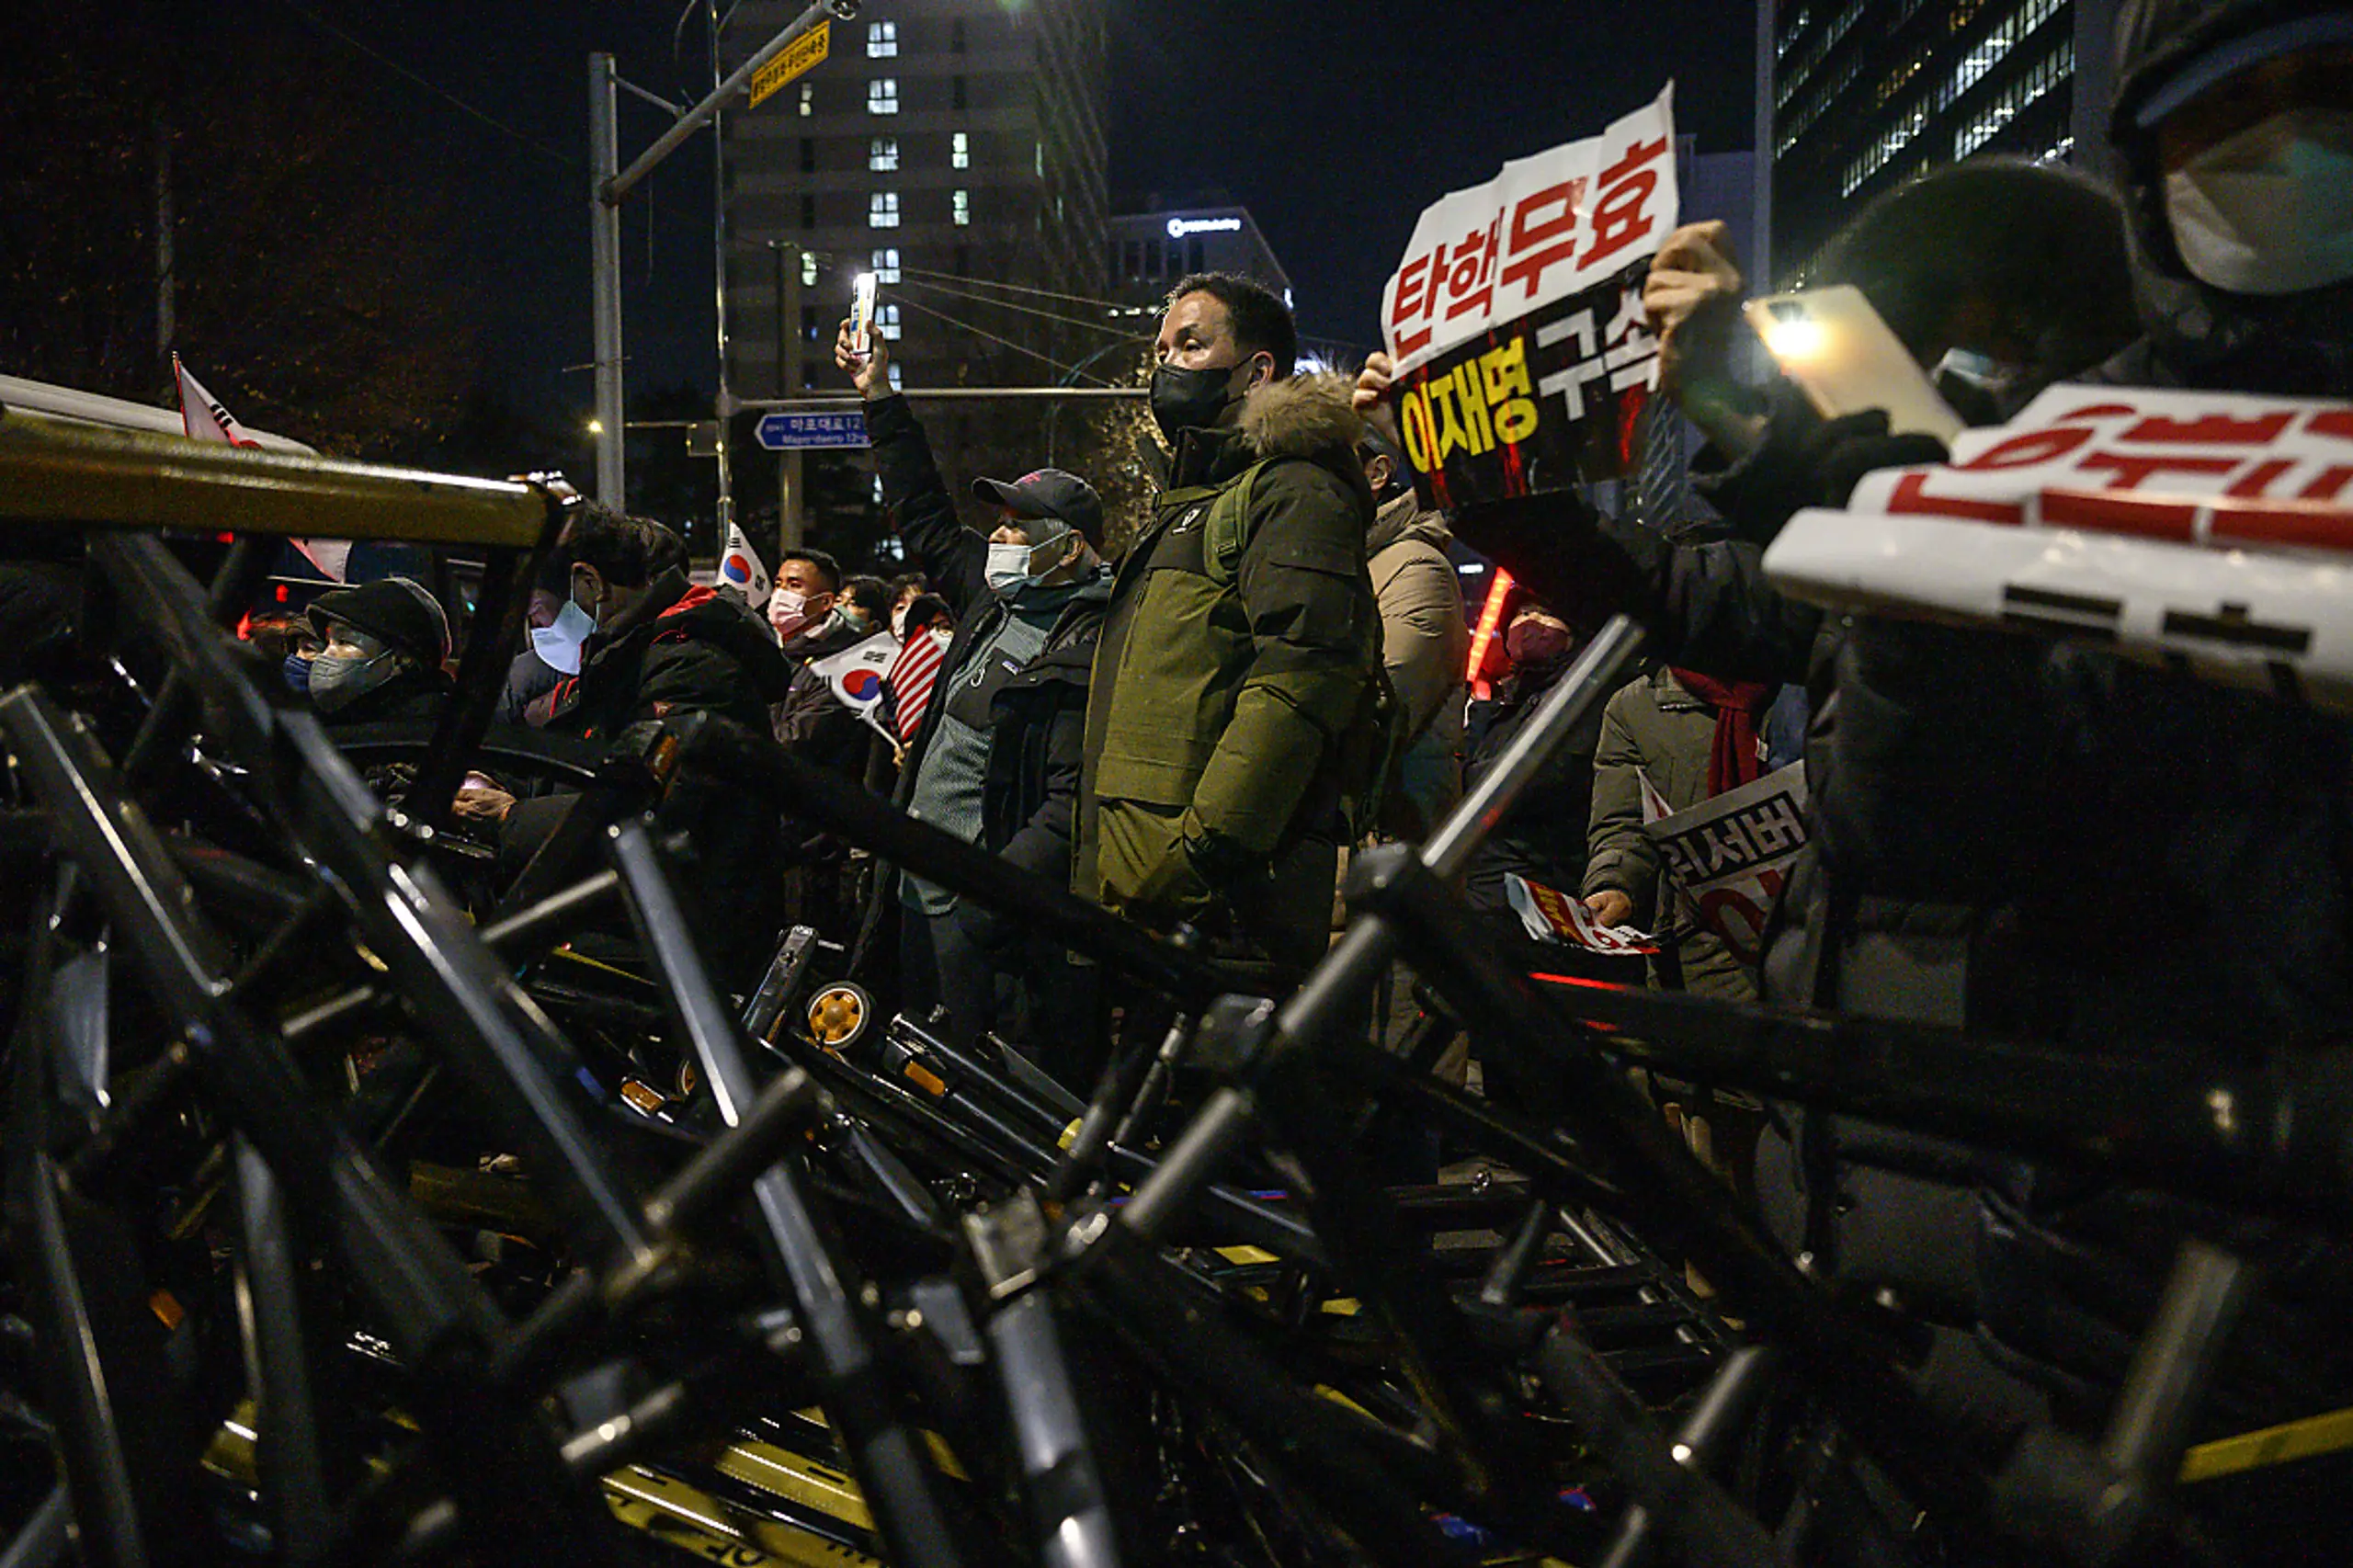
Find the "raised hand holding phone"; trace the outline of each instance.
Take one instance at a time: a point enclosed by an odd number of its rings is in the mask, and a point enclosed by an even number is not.
[[[889,378],[890,358],[887,340],[878,334],[870,333],[866,349],[855,348],[854,318],[845,318],[839,324],[835,353],[836,367],[848,374],[861,397],[871,402],[892,394]]]

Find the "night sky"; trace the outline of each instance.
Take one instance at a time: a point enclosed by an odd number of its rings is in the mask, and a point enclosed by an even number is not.
[[[1422,207],[1449,190],[1488,178],[1505,160],[1596,131],[1677,78],[1678,124],[1707,152],[1745,148],[1752,141],[1753,5],[1664,6],[1655,0],[1105,0],[1114,18],[1109,176],[1115,210],[1222,189],[1249,208],[1292,277],[1307,335],[1375,345],[1378,295]],[[677,101],[692,101],[709,80],[699,0],[672,51],[679,9],[663,0],[454,0],[389,6],[360,0],[259,0],[215,17],[225,27],[304,29],[332,51],[368,51],[400,114],[381,129],[386,160],[428,170],[449,196],[489,313],[485,341],[516,403],[529,409],[585,415],[590,379],[564,369],[589,358],[585,198],[585,56],[596,48],[615,51],[623,75]],[[625,214],[626,341],[632,392],[679,383],[713,385],[709,137],[674,154]],[[660,111],[623,97],[622,162],[659,133]],[[401,67],[501,123],[498,130],[398,72]],[[865,14],[887,17],[890,0],[871,0]]]

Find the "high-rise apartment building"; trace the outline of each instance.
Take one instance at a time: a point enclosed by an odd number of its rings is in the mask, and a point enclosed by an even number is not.
[[[1104,105],[1107,41],[1102,6],[1084,0],[878,0],[853,20],[834,20],[829,58],[755,108],[733,113],[724,120],[731,391],[752,399],[839,386],[830,360],[835,324],[847,312],[855,275],[871,269],[881,280],[880,328],[905,344],[895,368],[909,385],[1050,383],[1074,346],[1054,301],[971,288],[974,278],[1088,297],[1098,295],[1106,221]],[[799,0],[745,0],[733,10],[722,54],[732,70],[802,9]],[[785,387],[779,355],[798,332],[802,388]],[[798,296],[798,321],[779,320],[779,288]],[[994,291],[1011,304],[975,303],[969,294]]]
[[[1795,280],[1840,225],[1871,198],[1931,167],[1989,152],[2062,159],[2098,168],[2111,91],[2114,0],[1758,0],[1757,205],[1764,277],[1780,285]]]

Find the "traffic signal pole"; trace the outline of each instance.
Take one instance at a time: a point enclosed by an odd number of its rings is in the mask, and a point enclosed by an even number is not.
[[[722,108],[747,90],[757,72],[822,22],[856,17],[859,0],[816,0],[670,127],[624,169],[619,164],[616,86],[621,85],[609,53],[592,54],[589,61],[592,287],[597,393],[597,497],[609,506],[625,506],[624,422],[619,210],[631,190],[699,128],[715,121]],[[726,421],[732,415],[724,362],[724,226],[719,240],[722,366],[720,371],[722,532],[732,499],[727,496]],[[719,62],[714,30],[714,75]]]

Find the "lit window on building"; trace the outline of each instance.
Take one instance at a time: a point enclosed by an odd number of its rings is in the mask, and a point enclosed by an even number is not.
[[[870,150],[870,170],[877,172],[896,171],[899,167],[899,147],[896,138],[876,137],[871,139]]]
[[[876,248],[871,255],[871,270],[875,273],[878,283],[895,284],[901,281],[901,253],[897,247]]]
[[[899,52],[895,21],[880,21],[870,23],[867,35],[867,53],[870,58],[894,58]]]
[[[951,168],[961,170],[970,167],[971,157],[968,132],[957,131],[951,135]]]
[[[818,280],[818,260],[814,255],[804,251],[801,256],[801,281],[803,286],[813,286]]]
[[[1967,157],[1996,135],[2019,113],[2071,77],[2075,62],[2072,38],[2067,38],[2027,73],[2011,83],[1956,131],[1953,155],[1956,160]]]
[[[888,378],[891,388],[895,392],[903,390],[903,381],[902,368],[895,360],[888,365]],[[878,492],[877,500],[880,501],[881,497]]]
[[[870,194],[870,227],[878,229],[900,226],[900,205],[898,193],[891,191],[878,191]]]
[[[799,114],[802,117],[811,117],[813,113],[813,83],[804,83],[801,85],[799,98]]]
[[[963,189],[956,189],[951,194],[951,211],[954,224],[958,226],[969,226],[971,220],[970,191]]]
[[[902,330],[900,306],[894,303],[881,303],[876,306],[875,324],[886,339],[895,341],[900,338]]]
[[[868,101],[869,113],[876,115],[896,115],[899,111],[898,86],[895,78],[878,78],[869,82]]]

